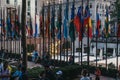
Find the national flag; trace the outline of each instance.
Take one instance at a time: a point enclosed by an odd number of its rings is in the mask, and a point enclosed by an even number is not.
[[[67,39],[68,37],[68,12],[69,6],[68,8],[68,3],[67,1],[66,7],[64,11],[64,21],[63,28],[64,38]]]
[[[108,37],[110,33],[109,21],[108,14],[109,16],[108,12],[108,8],[106,8],[106,13],[105,26],[105,31],[106,37]]]
[[[35,16],[35,30],[34,37],[37,37],[38,35],[38,27],[36,19],[36,14]]]
[[[96,36],[99,37],[100,37],[100,30],[101,22],[99,17],[99,13],[97,11],[96,14]]]
[[[7,35],[8,37],[12,37],[12,25],[10,19],[10,17],[8,15],[7,22]]]
[[[18,37],[20,36],[20,24],[18,15],[16,15],[15,19],[16,17],[15,24],[15,36]]]
[[[71,39],[72,42],[76,41],[75,40],[75,32],[74,19],[74,14],[75,16],[74,9],[75,11],[74,2],[72,5],[71,14],[71,18],[69,30],[69,35]]]
[[[44,32],[43,27],[43,18],[41,14],[40,16],[40,35],[43,36],[43,30]]]
[[[46,35],[48,38],[50,26],[50,4],[49,2],[47,13],[46,26]]]
[[[55,36],[55,11],[54,7],[52,7],[52,11],[51,20],[51,37],[54,38]]]
[[[29,27],[30,32],[30,36],[33,36],[33,30],[32,23],[31,14],[30,17],[30,29]]]
[[[61,39],[61,31],[62,19],[62,15],[61,10],[62,12],[62,8],[61,4],[59,4],[59,8],[57,21],[57,25],[58,31],[57,38],[60,39]]]
[[[87,5],[85,9],[84,24],[84,25],[86,28],[88,37],[91,38],[92,38],[92,21],[90,17],[90,11],[88,5]],[[89,28],[89,32],[88,34],[88,30]]]
[[[76,28],[76,30],[79,34],[79,40],[81,41],[83,36],[83,32],[82,27],[83,29],[82,25],[83,23],[82,12],[82,8],[81,5],[78,9],[77,15],[76,15],[74,19],[74,23]]]

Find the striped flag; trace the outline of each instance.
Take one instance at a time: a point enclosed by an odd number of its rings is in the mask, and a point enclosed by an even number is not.
[[[99,16],[98,9],[96,12],[96,34],[99,38],[100,36],[100,30],[101,22]]]
[[[76,29],[76,30],[79,34],[79,40],[81,41],[83,36],[82,27],[83,29],[82,25],[83,21],[82,16],[82,8],[81,5],[78,9],[77,15],[75,17],[74,22]]]
[[[109,21],[108,14],[109,16],[108,12],[108,8],[106,8],[106,13],[105,26],[105,31],[106,37],[108,37],[110,33]]]
[[[85,9],[84,24],[86,27],[88,35],[89,33],[88,37],[91,38],[92,38],[92,21],[90,17],[90,11],[88,5],[87,5]],[[89,28],[89,32],[88,34],[88,30]]]

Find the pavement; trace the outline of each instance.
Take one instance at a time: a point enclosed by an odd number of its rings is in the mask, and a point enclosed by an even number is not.
[[[116,79],[112,78],[104,76],[100,76],[100,80],[114,80]],[[95,80],[95,75],[94,74],[90,74],[90,77],[93,79],[91,80]],[[80,80],[80,75],[78,75],[78,77],[73,80]]]

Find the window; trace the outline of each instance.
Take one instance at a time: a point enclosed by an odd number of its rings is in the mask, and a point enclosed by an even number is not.
[[[28,6],[30,6],[30,1],[28,1]]]
[[[92,3],[90,3],[90,8],[92,8]]]
[[[8,0],[6,0],[6,3],[9,4],[11,2]]]
[[[30,12],[28,12],[27,15],[30,16]]]

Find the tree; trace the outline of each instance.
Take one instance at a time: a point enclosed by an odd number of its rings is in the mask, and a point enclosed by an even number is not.
[[[27,69],[27,57],[26,44],[26,34],[25,36],[26,32],[25,26],[26,24],[26,0],[22,0],[22,17],[21,15],[22,19],[21,17],[22,21],[22,26],[21,24],[22,32],[22,42],[23,56],[23,65],[25,68],[25,73]]]

